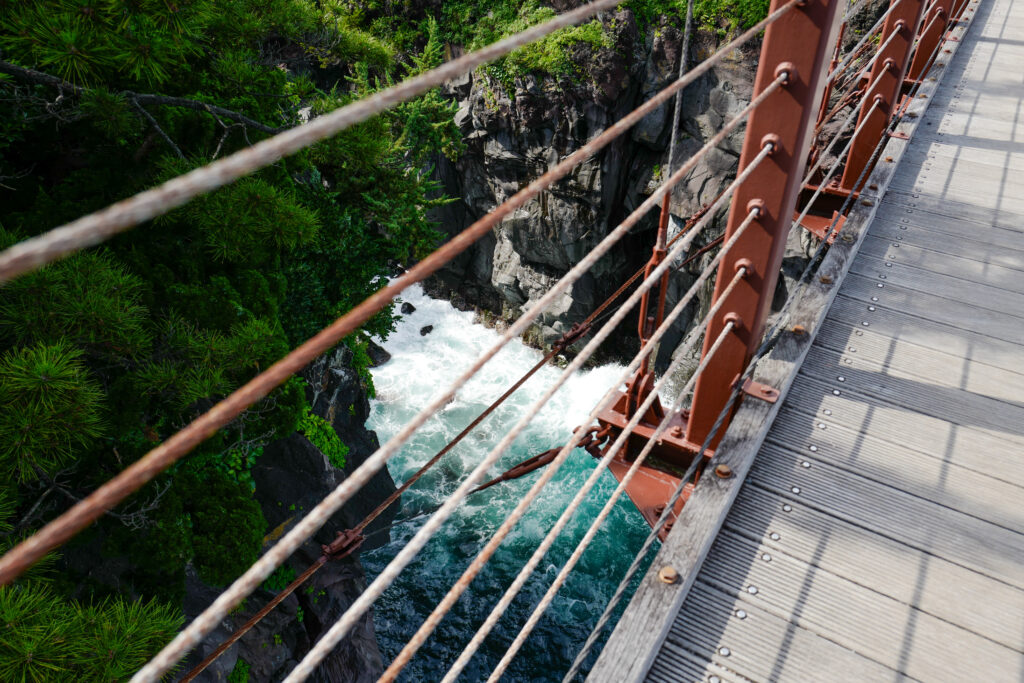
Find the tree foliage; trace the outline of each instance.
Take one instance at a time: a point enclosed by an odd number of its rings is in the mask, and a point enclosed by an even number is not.
[[[83,253],[79,253],[0,286],[0,467],[9,485],[0,492],[0,536],[23,535],[119,471],[381,286],[395,266],[426,255],[440,240],[427,211],[444,200],[431,178],[431,160],[442,154],[454,158],[462,149],[451,103],[434,91]],[[0,4],[0,247],[6,247],[249,145],[440,63],[443,51],[436,24],[415,51],[399,50],[386,35],[361,28],[355,3],[332,0],[27,0]],[[121,680],[177,628],[169,604],[180,604],[185,568],[190,562],[206,582],[224,586],[249,565],[260,551],[266,524],[255,497],[251,468],[267,443],[301,429],[340,467],[348,451],[328,423],[309,414],[304,383],[294,379],[260,401],[121,507],[135,513],[104,517],[80,542],[108,556],[126,558],[115,577],[92,576],[71,547],[57,563],[57,579],[47,587],[24,581],[0,595],[5,615],[31,604],[40,615],[62,608],[67,618],[33,621],[18,616],[0,637],[0,680]],[[365,357],[364,334],[387,335],[396,319],[388,307],[345,343]]]

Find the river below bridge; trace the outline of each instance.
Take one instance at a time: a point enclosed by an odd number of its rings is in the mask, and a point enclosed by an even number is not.
[[[417,285],[402,296],[416,307],[383,345],[393,358],[372,372],[377,391],[368,424],[384,442],[498,338],[497,332],[473,321],[473,314],[454,309],[447,301],[429,299]],[[624,496],[504,677],[504,681],[560,681],[648,533],[647,525]],[[376,604],[374,617],[377,635],[386,663],[395,657],[539,475],[534,474],[469,497]],[[438,681],[457,657],[596,464],[583,449],[576,450],[403,673],[402,681]],[[462,389],[452,402],[431,419],[388,464],[397,483],[405,480],[541,358],[540,353],[514,340]],[[402,498],[399,522],[438,506],[556,378],[561,370],[547,365],[408,491]],[[614,478],[605,474],[463,674],[461,681],[485,680],[615,487]],[[492,477],[518,461],[564,443],[622,371],[622,366],[608,365],[579,373],[565,384],[503,457]],[[377,575],[428,518],[423,516],[395,526],[390,544],[361,556],[370,580]],[[430,324],[434,329],[424,337],[419,331]]]

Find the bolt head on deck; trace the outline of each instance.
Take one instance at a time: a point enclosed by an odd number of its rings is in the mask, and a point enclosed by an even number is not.
[[[732,477],[733,473],[730,466],[724,464],[720,464],[715,467],[715,473],[719,478],[726,479]]]
[[[673,567],[665,566],[660,569],[658,573],[659,580],[666,584],[674,584],[678,582],[680,577],[677,571]]]

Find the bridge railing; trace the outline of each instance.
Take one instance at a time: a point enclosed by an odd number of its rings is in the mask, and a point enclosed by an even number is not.
[[[502,334],[499,340],[291,529],[132,680],[159,680],[367,483],[397,450],[508,342],[516,338],[674,190],[704,156],[745,122],[747,131],[737,177],[706,212],[672,242],[658,241],[659,256],[635,290],[580,350],[555,383],[538,399],[305,657],[287,680],[302,681],[366,611],[476,486],[548,400],[639,304],[646,310],[661,286],[659,310],[665,310],[663,281],[673,263],[687,254],[699,234],[713,222],[717,210],[731,203],[724,245],[688,292],[654,327],[618,382],[628,382],[707,281],[717,271],[714,302],[703,324],[681,344],[683,352],[705,338],[699,370],[650,430],[619,485],[534,615],[538,616],[599,529],[601,523],[651,450],[673,439],[691,389],[695,391],[683,441],[699,456],[715,445],[728,422],[738,385],[761,348],[785,242],[799,198],[824,161],[821,154],[804,176],[828,97],[842,70],[857,64],[852,58],[838,66],[831,60],[843,3],[839,0],[774,0],[768,17],[689,71],[385,287],[220,402],[92,494],[0,558],[0,583],[10,583],[24,570],[126,498],[361,325],[407,287],[428,277],[515,211],[706,73],[736,49],[765,31],[753,99],[647,199]],[[296,128],[0,253],[0,283],[103,240],[237,179],[542,36],[616,6],[617,0],[596,1]],[[816,199],[831,192],[826,184],[845,165],[844,178],[861,144],[874,149],[887,130],[912,53],[909,46],[922,16],[932,17],[919,43],[929,46],[945,0],[938,0],[926,11],[923,0],[893,0],[880,41],[885,50],[900,50],[896,65],[878,56],[860,71],[870,75],[848,80],[866,96],[854,134],[815,189],[800,218],[806,217]],[[583,426],[576,430],[384,676],[393,679],[471,582],[574,448],[588,438],[589,424],[615,403],[618,384],[610,388]],[[663,378],[646,394],[617,434],[606,434],[600,462],[447,676],[456,676],[612,460],[627,446],[665,386]],[[658,524],[665,525],[686,484],[704,460],[695,456]],[[847,207],[871,162],[870,154],[845,196]],[[851,113],[824,151],[832,150],[854,119]],[[819,249],[824,249],[842,222],[837,213]],[[492,678],[502,671],[522,641],[518,639]],[[874,125],[884,108],[886,127]],[[895,91],[890,82],[895,72],[900,74]],[[522,639],[536,621],[532,616]]]

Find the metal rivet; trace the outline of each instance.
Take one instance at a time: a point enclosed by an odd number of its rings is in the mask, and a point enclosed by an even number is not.
[[[869,304],[868,309],[869,311],[873,312],[877,309],[876,308],[875,306],[870,306]]]
[[[770,539],[774,541],[779,541],[781,537],[778,533],[774,532],[770,534]]]
[[[791,487],[791,489],[792,493],[797,494],[799,494],[801,491],[799,487],[795,486],[793,487]]]
[[[747,592],[752,595],[756,595],[758,592],[758,590],[756,586],[751,585],[747,587]]]
[[[772,558],[770,554],[766,553],[762,554],[761,559],[766,562],[770,562]]]
[[[721,679],[717,676],[713,675],[708,678],[708,683],[721,683]]]
[[[877,283],[877,285],[875,285],[879,288],[884,288],[884,284],[882,283]]]
[[[747,617],[747,613],[743,610],[739,609],[735,611],[735,616],[740,619],[744,619]]]
[[[782,508],[784,512],[791,512],[792,510],[792,506],[788,504],[783,504]]]
[[[867,321],[862,321],[862,326],[867,327],[871,324]]]
[[[818,451],[818,447],[815,445],[810,445],[809,448],[809,450],[813,452],[817,452]]]
[[[877,302],[878,301],[878,297],[874,296],[870,298],[873,302]]]
[[[883,279],[887,279],[887,276],[883,274],[882,274],[878,276],[880,277],[878,278]]]
[[[725,656],[726,657],[730,656],[731,652],[729,648],[725,647],[721,647],[718,651],[721,656]]]
[[[830,416],[832,415],[832,411],[829,409],[825,409],[823,412],[825,415]]]
[[[807,461],[804,461],[800,464],[805,468],[809,468],[811,467],[811,463]]]
[[[659,580],[666,584],[675,584],[679,579],[679,574],[673,567],[665,566],[660,569],[658,573]]]
[[[851,353],[855,353],[857,350],[856,348],[851,346],[852,347],[848,347],[848,349]]]
[[[852,365],[853,362],[852,359],[846,358],[848,359],[844,359],[844,362],[848,365]]]
[[[840,375],[840,376],[837,377],[838,381],[843,382],[845,381],[845,377]]]
[[[892,267],[892,264],[887,262],[886,264],[885,262],[885,267]]]
[[[860,330],[856,330],[855,333],[856,336],[863,336],[863,332]]]
[[[818,423],[818,428],[823,430],[826,429],[826,425],[823,423]]]
[[[716,466],[715,470],[715,474],[720,478],[728,478],[732,476],[732,471],[729,465],[721,464]]]
[[[841,392],[838,390],[833,390],[833,392],[832,393],[837,396],[841,395]]]

